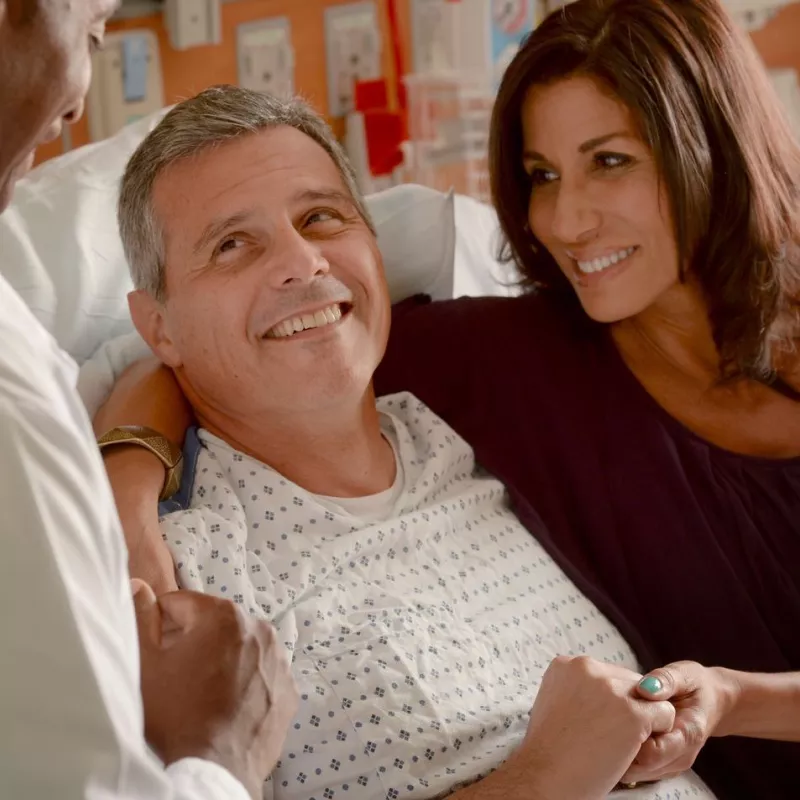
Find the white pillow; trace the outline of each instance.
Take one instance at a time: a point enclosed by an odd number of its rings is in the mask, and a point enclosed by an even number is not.
[[[499,261],[501,236],[497,214],[492,207],[468,196],[456,195],[454,199],[456,238],[454,256],[454,296],[512,295],[520,292],[519,273],[513,265]]]
[[[96,351],[103,342],[132,330],[126,297],[132,286],[116,223],[116,204],[119,179],[133,150],[166,112],[161,111],[130,125],[108,140],[79,149],[44,164],[17,185],[12,205],[0,217],[0,271],[58,342],[80,363]],[[438,299],[452,297],[455,230],[453,196],[419,186],[402,185],[366,198],[378,231],[378,242],[383,255],[393,303],[418,292],[427,293]]]

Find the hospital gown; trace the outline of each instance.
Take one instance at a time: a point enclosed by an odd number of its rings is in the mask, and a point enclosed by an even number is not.
[[[254,615],[272,620],[291,656],[302,700],[278,767],[267,786],[267,795],[279,800],[435,798],[475,781],[498,766],[523,739],[531,706],[545,669],[558,654],[586,655],[637,670],[636,657],[619,633],[573,584],[509,509],[503,485],[476,467],[471,447],[413,396],[404,393],[378,401],[384,433],[395,449],[398,466],[397,484],[374,502],[320,497],[303,490],[266,465],[236,450],[205,430],[198,433],[189,508],[166,516],[161,523],[185,587],[230,598]],[[700,779],[690,774],[670,782],[623,793],[630,798],[710,798]]]

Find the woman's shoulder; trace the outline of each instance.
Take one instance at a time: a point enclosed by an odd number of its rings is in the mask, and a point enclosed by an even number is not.
[[[447,384],[449,396],[459,386],[465,390],[475,375],[508,374],[519,369],[532,370],[549,369],[554,364],[576,364],[583,360],[583,352],[596,336],[596,326],[590,330],[585,313],[564,299],[546,294],[530,293],[511,297],[466,297],[445,301],[434,301],[421,296],[411,298],[393,307],[392,330],[386,355],[376,376],[376,387],[379,394],[409,389],[430,404],[429,397],[439,395],[438,384]]]
[[[522,345],[535,345],[534,352],[528,351],[525,358],[538,356],[545,357],[557,350],[579,349],[596,336],[597,325],[590,322],[578,304],[560,296],[541,293],[529,293],[511,297],[465,297],[444,301],[432,301],[426,297],[414,297],[393,307],[389,354],[394,357],[417,358],[425,354],[409,350],[410,343],[425,344],[429,356],[445,354],[452,358],[454,348],[464,349],[468,345],[474,358],[502,346],[518,351]]]

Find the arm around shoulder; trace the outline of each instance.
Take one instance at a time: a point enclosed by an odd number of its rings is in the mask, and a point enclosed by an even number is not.
[[[147,580],[159,594],[177,588],[172,561],[161,537],[158,520],[158,502],[165,480],[165,467],[158,458],[143,448],[132,445],[109,447],[104,452],[106,466],[129,551],[129,568],[132,576]],[[152,358],[135,363],[125,371],[94,419],[95,430],[99,435],[118,426],[139,425],[155,430],[176,444],[181,443],[191,420],[191,411],[172,373]]]

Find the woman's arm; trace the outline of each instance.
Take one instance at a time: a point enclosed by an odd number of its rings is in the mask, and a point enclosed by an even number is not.
[[[643,678],[637,689],[640,697],[660,701],[669,700],[676,708],[676,722],[671,732],[644,743],[624,781],[656,780],[663,775],[688,770],[709,737],[736,736],[800,742],[800,673],[763,674],[742,672],[717,667],[707,668],[695,662],[686,661],[671,664],[653,671]]]
[[[715,731],[714,736],[733,735],[796,742],[800,742],[800,672],[772,674],[748,673],[722,669],[720,670],[735,687],[734,700],[731,709]]]
[[[165,468],[156,456],[137,446],[115,446],[104,451],[105,463],[128,547],[130,575],[147,581],[159,595],[177,588],[172,561],[159,529],[158,500],[165,478]],[[192,420],[191,410],[171,372],[154,357],[133,364],[125,371],[94,419],[94,429],[98,436],[114,427],[124,425],[141,425],[154,429],[175,443],[181,443]]]

